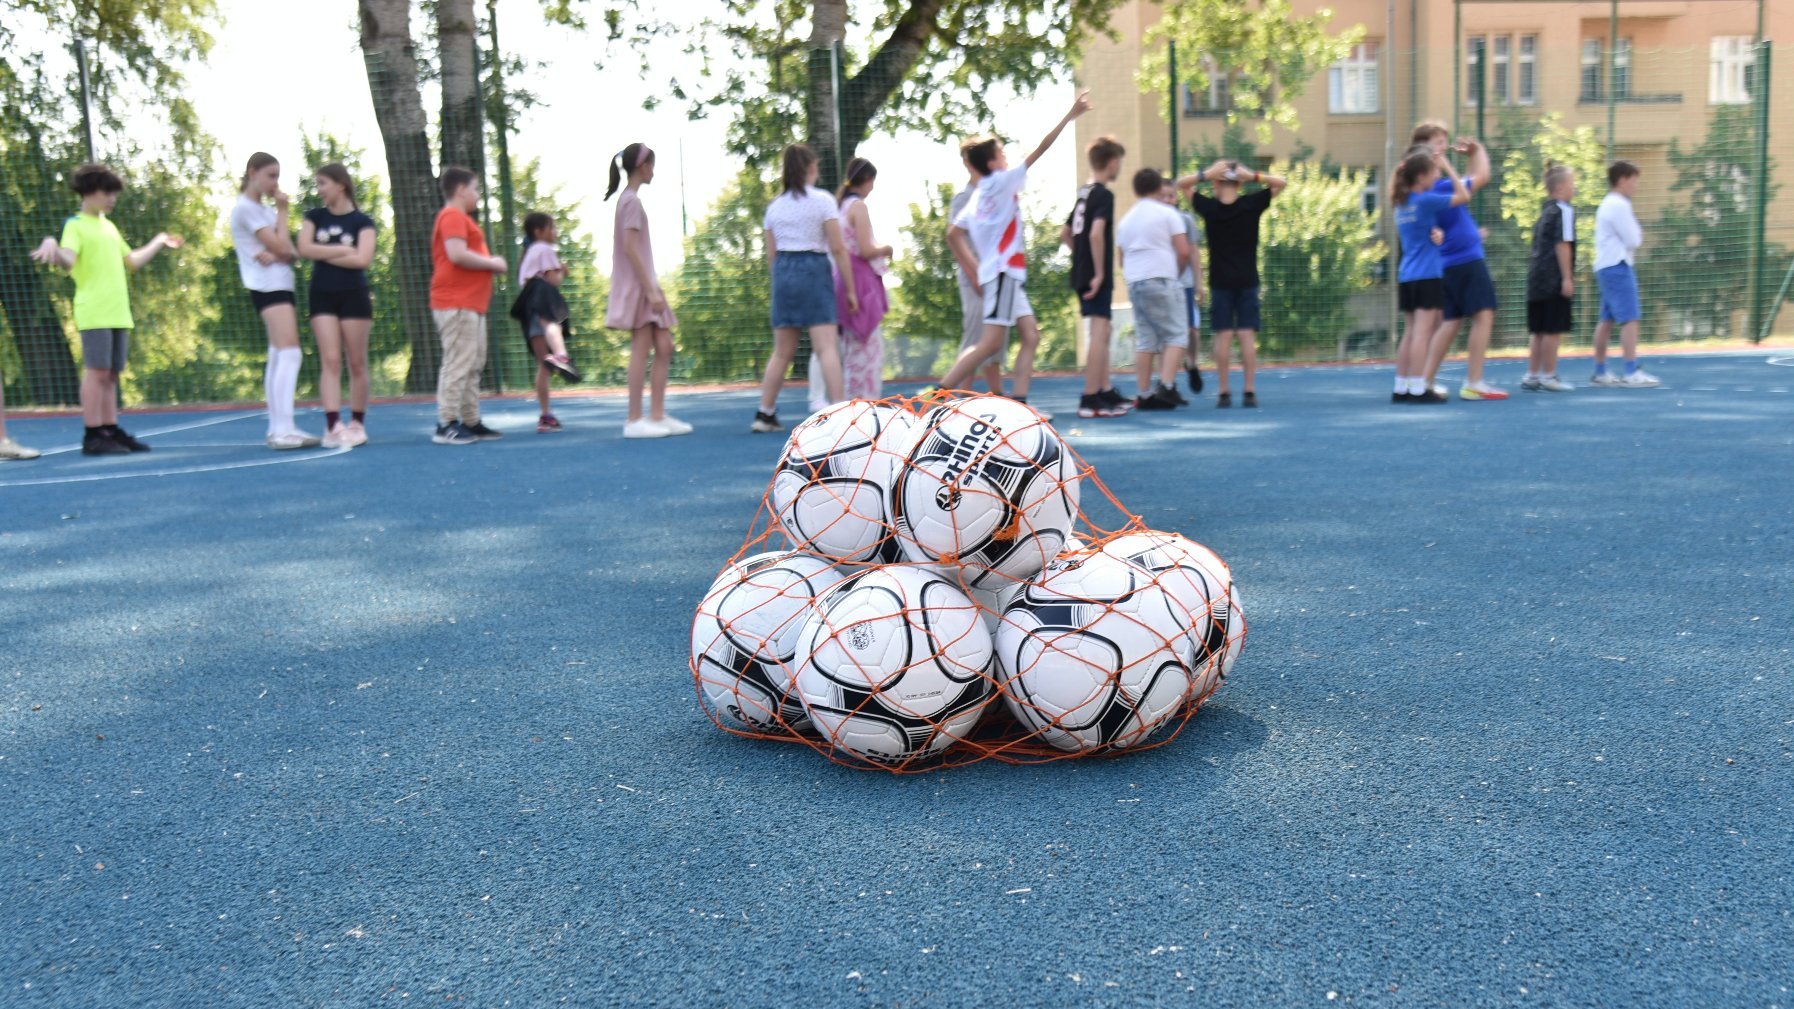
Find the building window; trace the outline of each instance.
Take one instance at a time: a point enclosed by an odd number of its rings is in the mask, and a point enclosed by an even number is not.
[[[1582,42],[1580,100],[1586,102],[1602,101],[1606,96],[1602,83],[1606,68],[1604,64],[1604,47],[1600,38],[1586,38]],[[1612,97],[1617,100],[1626,100],[1632,96],[1632,38],[1621,37],[1613,54],[1611,73]]]
[[[1465,71],[1466,92],[1465,99],[1466,104],[1473,106],[1477,105],[1480,89],[1478,75],[1478,68],[1482,63],[1482,58],[1486,48],[1486,36],[1474,35],[1466,38],[1465,55],[1466,62]]]
[[[1580,100],[1588,102],[1601,100],[1602,92],[1601,82],[1603,73],[1602,56],[1602,47],[1599,40],[1590,38],[1582,41],[1580,76]]]
[[[1501,35],[1493,37],[1491,67],[1489,82],[1489,96],[1494,104],[1509,104],[1512,55],[1512,40],[1510,36]]]
[[[1519,49],[1517,66],[1515,104],[1530,105],[1537,103],[1536,64],[1538,35],[1520,35],[1519,40]]]
[[[1613,57],[1612,76],[1613,97],[1618,100],[1626,100],[1632,96],[1632,39],[1628,37],[1620,37]]]
[[[1372,114],[1380,111],[1379,88],[1379,47],[1374,41],[1355,45],[1348,57],[1334,64],[1329,71],[1329,112],[1335,114]]]
[[[1722,36],[1711,39],[1709,102],[1713,104],[1746,104],[1750,102],[1755,75],[1755,61],[1756,53],[1752,38],[1747,36]]]
[[[1208,80],[1207,88],[1197,91],[1186,85],[1182,87],[1184,109],[1183,114],[1186,118],[1217,117],[1224,115],[1230,108],[1230,83],[1228,75],[1220,70],[1210,57],[1205,56],[1202,61]]]

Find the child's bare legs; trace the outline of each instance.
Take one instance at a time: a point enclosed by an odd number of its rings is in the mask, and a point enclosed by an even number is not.
[[[117,386],[120,372],[114,370],[89,368],[83,370],[80,392],[84,426],[91,428],[108,426],[117,423]]]
[[[983,375],[991,393],[995,395],[1003,395],[1001,367],[994,363],[985,365]]]
[[[1527,372],[1527,376],[1541,376],[1549,373],[1544,370],[1544,345],[1545,337],[1541,334],[1530,334]]]
[[[1153,353],[1136,351],[1135,356],[1135,373],[1138,396],[1143,398],[1152,393]]]
[[[1181,347],[1167,346],[1162,350],[1160,365],[1160,383],[1167,388],[1175,389],[1178,372],[1183,368],[1185,349]]]
[[[540,414],[545,417],[552,415],[550,396],[550,380],[554,371],[547,365],[547,359],[551,352],[546,335],[539,337],[531,337],[528,344],[533,355],[538,362],[535,378],[535,388]]]
[[[1593,339],[1593,358],[1597,370],[1605,366],[1614,322],[1610,320],[1600,320],[1595,329]]]
[[[1240,349],[1240,355],[1243,374],[1243,392],[1255,394],[1256,358],[1255,330],[1249,329],[1240,329],[1236,331]]]
[[[319,357],[319,392],[322,408],[327,413],[341,413],[341,378],[343,339],[342,326],[338,317],[329,315],[314,315],[309,319]],[[366,379],[364,367],[363,382],[365,386]]]
[[[1637,361],[1637,348],[1640,331],[1640,323],[1636,320],[1621,324],[1621,347],[1624,360],[1629,363]]]
[[[633,331],[630,363],[628,371],[628,420],[632,422],[642,418],[644,383],[649,385],[649,416],[656,422],[665,418],[664,401],[673,347],[671,332],[650,323]]]
[[[369,402],[370,384],[368,361],[368,344],[372,323],[371,319],[347,319],[340,322],[344,353],[347,357],[350,375],[349,382],[349,402],[352,413],[365,414]]]
[[[1217,385],[1217,394],[1222,395],[1229,395],[1230,367],[1230,356],[1231,342],[1238,331],[1230,329],[1217,331],[1214,335],[1212,347],[1214,362],[1214,373]],[[1244,344],[1242,340],[1242,356],[1244,351]]]
[[[1014,372],[1013,395],[1019,399],[1025,399],[1030,388],[1034,358],[1038,347],[1040,335],[1036,319],[1031,315],[1016,319],[1016,328],[1019,339],[1019,345]],[[991,328],[987,326],[987,337]]]
[[[1462,319],[1441,319],[1425,349],[1424,372],[1423,376],[1429,389],[1436,383],[1437,374],[1445,359],[1449,354],[1461,325]]]
[[[567,357],[567,351],[564,339],[563,327],[559,323],[548,322],[544,323],[544,338],[547,342],[549,354],[558,357]]]
[[[810,327],[811,342],[822,369],[827,394],[830,404],[844,401],[844,378],[838,326],[831,323]]]
[[[1472,385],[1481,385],[1485,379],[1483,373],[1486,356],[1492,333],[1494,311],[1487,308],[1474,314],[1471,321],[1471,327],[1467,345],[1467,362],[1466,381]]]
[[[964,388],[979,364],[1001,352],[1007,343],[1008,327],[994,324],[985,324],[982,337],[973,346],[963,349],[953,365],[941,379],[939,384],[942,389]],[[1022,359],[1018,354],[1016,369],[1018,385],[1025,391],[1025,380],[1021,377]],[[1031,367],[1032,356],[1031,351],[1027,357]]]
[[[1093,316],[1088,318],[1089,334],[1086,358],[1084,394],[1092,394],[1103,392],[1109,388],[1111,356],[1111,318]]]
[[[1540,364],[1543,375],[1556,375],[1558,370],[1558,358],[1562,334],[1545,334],[1538,337],[1540,348]]]
[[[760,411],[770,416],[776,413],[777,400],[792,359],[796,351],[800,333],[796,327],[774,329],[774,345],[772,353],[769,357],[763,377]]]

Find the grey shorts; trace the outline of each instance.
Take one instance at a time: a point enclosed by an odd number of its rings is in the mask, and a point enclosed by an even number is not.
[[[1169,348],[1187,348],[1189,340],[1188,311],[1181,283],[1174,277],[1128,283],[1128,291],[1133,310],[1136,354],[1153,354]]]
[[[962,341],[960,346],[961,352],[976,345],[983,337],[983,297],[974,290],[962,271],[958,271],[959,291],[962,310]],[[1001,350],[978,364],[980,368],[993,365],[999,368],[1003,366],[1007,354]]]
[[[129,348],[131,329],[89,329],[80,331],[83,354],[83,367],[94,370],[119,371],[124,370]]]

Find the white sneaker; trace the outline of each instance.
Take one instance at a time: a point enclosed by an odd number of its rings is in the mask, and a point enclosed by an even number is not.
[[[313,448],[319,446],[322,439],[297,430],[275,435],[270,435],[267,439],[267,444],[269,448],[280,451]]]
[[[1605,371],[1594,374],[1590,380],[1590,384],[1596,386],[1618,386],[1622,384],[1622,379],[1612,371]]]
[[[690,434],[695,429],[689,424],[671,415],[667,415],[655,422],[666,429],[669,435],[674,436]]]
[[[1563,381],[1556,375],[1550,375],[1538,380],[1538,388],[1543,391],[1556,392],[1568,392],[1573,391],[1573,386]]]
[[[1633,388],[1648,388],[1660,385],[1660,380],[1641,368],[1621,378],[1618,384],[1624,387]]]
[[[623,429],[623,438],[630,439],[661,438],[674,434],[672,430],[648,418],[644,417],[636,420],[626,422]]]
[[[368,440],[364,425],[358,421],[351,420],[345,426],[345,443],[353,447],[357,447],[367,444]]]
[[[21,445],[9,437],[0,439],[0,460],[10,460],[21,461],[35,459],[40,456],[40,452]]]
[[[321,446],[328,449],[345,448],[353,447],[354,443],[346,425],[340,422],[328,428],[321,440]]]

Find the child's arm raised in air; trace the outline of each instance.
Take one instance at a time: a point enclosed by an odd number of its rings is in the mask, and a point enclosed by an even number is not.
[[[1435,162],[1442,171],[1451,179],[1453,190],[1450,200],[1450,205],[1454,207],[1466,204],[1470,198],[1470,192],[1452,165],[1448,157],[1441,154],[1435,157]]]
[[[975,293],[982,295],[982,287],[979,277],[979,264],[969,245],[966,229],[953,224],[948,230],[947,235],[948,246],[960,268],[969,279]]]
[[[1457,151],[1469,157],[1468,169],[1466,175],[1466,182],[1473,191],[1482,189],[1493,182],[1492,164],[1487,148],[1474,138],[1460,138],[1454,147]]]
[[[123,259],[129,271],[135,272],[139,270],[156,256],[163,248],[180,249],[185,241],[177,236],[171,236],[164,232],[156,235],[151,241],[127,254]]]
[[[1040,142],[1037,146],[1025,159],[1024,164],[1030,168],[1039,160],[1054,143],[1068,124],[1091,109],[1088,88],[1079,91],[1071,107],[1057,124]]]

